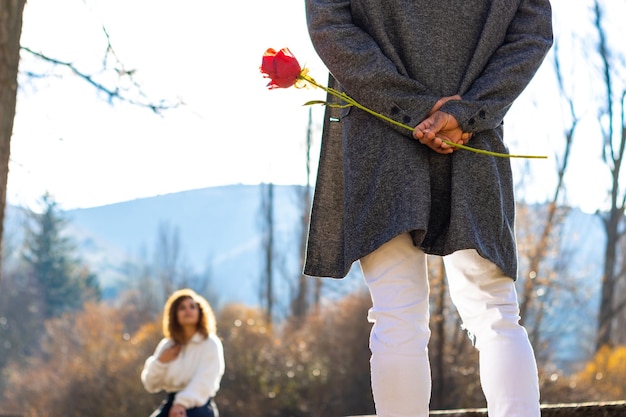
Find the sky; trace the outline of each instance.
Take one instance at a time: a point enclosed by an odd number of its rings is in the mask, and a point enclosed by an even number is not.
[[[306,31],[303,0],[180,1],[146,0],[29,0],[25,9],[22,45],[57,59],[72,62],[85,73],[98,73],[107,43],[101,27],[106,27],[114,50],[126,69],[135,69],[135,78],[150,99],[181,100],[185,104],[157,115],[148,110],[122,102],[110,103],[84,81],[40,62],[23,53],[18,103],[13,136],[7,197],[10,204],[32,207],[40,196],[49,191],[63,209],[84,208],[198,188],[232,184],[256,184],[270,181],[280,184],[305,184],[305,142],[310,109],[314,120],[313,167],[317,160],[323,108],[302,106],[306,101],[324,98],[322,90],[289,88],[268,91],[258,68],[265,49],[289,47],[314,78],[325,84],[327,71],[315,53]],[[515,160],[512,165],[527,185],[523,197],[540,200],[551,194],[555,176],[555,153],[562,145],[563,115],[549,58],[505,119],[506,139],[512,153],[546,154],[549,160]],[[575,146],[573,157],[576,161],[568,175],[570,201],[592,211],[602,205],[606,190],[597,184],[607,180],[597,146]],[[584,0],[572,7],[571,0],[553,0],[557,33],[583,27],[590,18]],[[580,63],[573,53],[566,67],[579,77]],[[594,94],[584,75],[576,93]],[[582,122],[581,130],[593,135],[593,123]],[[47,77],[25,77],[26,72],[47,73]],[[589,172],[596,172],[592,181]]]
[[[137,198],[217,185],[271,181],[278,183],[305,183],[306,177],[304,150],[309,109],[302,104],[311,99],[323,98],[322,91],[289,89],[269,91],[259,69],[263,52],[268,48],[288,47],[321,80],[328,76],[325,68],[317,59],[305,29],[303,3],[291,0],[220,2],[185,0],[175,3],[162,0],[54,0],[31,0],[26,5],[22,45],[64,61],[71,61],[85,72],[98,71],[106,45],[100,26],[106,26],[114,49],[127,69],[136,69],[136,78],[150,98],[180,100],[186,104],[157,116],[149,110],[118,102],[111,105],[85,82],[56,70],[50,77],[25,80],[20,89],[12,145],[8,199],[13,204],[28,205],[48,191],[66,208],[97,206]],[[21,71],[46,70],[51,68],[29,59],[22,62]],[[319,121],[321,107],[312,110]]]

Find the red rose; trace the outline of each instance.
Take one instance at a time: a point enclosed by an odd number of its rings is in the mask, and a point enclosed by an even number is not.
[[[298,62],[288,48],[284,48],[277,52],[274,49],[270,48],[264,53],[260,69],[265,78],[270,78],[270,82],[266,86],[271,89],[276,88],[288,88],[295,84],[302,70]]]
[[[404,124],[362,105],[343,92],[321,85],[308,75],[308,69],[302,69],[299,63],[288,48],[283,48],[277,52],[273,48],[268,48],[264,53],[260,70],[264,78],[269,78],[270,82],[266,85],[269,89],[282,88],[288,88],[292,86],[302,87],[307,83],[324,90],[329,94],[338,98],[347,104],[341,105],[328,103],[317,100],[305,103],[305,105],[317,104],[321,104],[338,107],[354,106],[372,115],[395,125],[413,132],[414,127]],[[547,156],[523,155],[513,155],[482,150],[463,145],[444,139],[444,142],[452,146],[478,153],[500,157],[515,158],[547,158]],[[300,85],[296,84],[300,81]]]

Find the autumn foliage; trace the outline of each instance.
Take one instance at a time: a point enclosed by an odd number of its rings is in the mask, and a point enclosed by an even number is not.
[[[605,346],[600,349],[591,361],[589,361],[583,370],[574,376],[573,381],[578,387],[584,389],[592,399],[605,401],[618,400],[624,400],[626,397],[626,345],[613,347]]]
[[[307,416],[351,414],[353,410],[365,413],[374,412],[369,387],[369,354],[367,343],[370,326],[365,319],[369,301],[368,295],[352,295],[318,313],[312,313],[299,324],[286,323],[276,328],[267,325],[261,310],[241,305],[227,305],[218,314],[218,335],[223,339],[227,370],[217,399],[221,416]],[[126,328],[136,315],[129,306],[117,309],[103,304],[86,304],[84,310],[47,321],[41,341],[42,354],[28,359],[26,364],[9,364],[4,371],[7,382],[4,397],[0,402],[0,410],[18,412],[26,417],[79,416],[148,416],[163,398],[162,394],[151,395],[144,391],[139,376],[144,361],[151,354],[162,336],[159,317],[131,332]]]
[[[160,338],[160,327],[154,324],[148,324],[132,336],[123,329],[123,319],[117,310],[101,304],[87,304],[83,312],[68,314],[48,321],[40,342],[43,354],[37,357],[30,358],[26,367],[9,366],[4,373],[8,379],[8,387],[5,393],[5,408],[18,411],[29,417],[70,416],[88,415],[92,417],[119,415],[143,415],[154,403],[151,397],[145,394],[137,378],[144,359]]]
[[[266,325],[262,310],[232,303],[217,311],[218,333],[224,343],[226,367],[221,389],[216,398],[222,417],[306,417],[374,414],[369,381],[369,360],[368,339],[371,326],[365,318],[371,302],[367,293],[356,293],[312,311],[302,319],[288,319],[278,325]],[[159,316],[146,323],[139,323],[133,306],[113,307],[100,303],[90,303],[79,311],[48,320],[40,340],[41,353],[7,365],[3,373],[5,388],[0,403],[1,412],[15,412],[27,417],[85,417],[148,416],[163,398],[163,394],[149,394],[144,391],[139,376],[144,361],[162,337]],[[602,349],[578,374],[570,376],[542,373],[543,402],[560,402],[619,399],[626,397],[626,346]],[[446,372],[441,381],[450,401],[440,404],[445,408],[481,406],[475,352],[455,338],[448,338],[443,352]]]

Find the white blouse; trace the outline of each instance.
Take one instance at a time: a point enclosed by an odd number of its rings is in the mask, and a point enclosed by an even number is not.
[[[176,392],[174,403],[183,405],[186,409],[201,406],[207,403],[208,399],[214,397],[219,389],[225,367],[222,343],[216,335],[210,335],[206,339],[197,332],[188,343],[182,347],[180,352],[174,360],[168,363],[163,363],[158,360],[159,355],[164,349],[173,345],[173,339],[162,339],[155,351],[145,362],[141,377],[142,382],[146,390],[152,394],[163,390],[169,393]]]

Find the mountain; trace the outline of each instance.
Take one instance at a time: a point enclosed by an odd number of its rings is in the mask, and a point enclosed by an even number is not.
[[[153,262],[161,229],[176,233],[179,238],[181,263],[186,269],[200,273],[208,269],[222,300],[257,305],[259,301],[259,284],[264,268],[263,235],[261,210],[263,190],[267,185],[229,185],[191,190],[90,208],[70,210],[64,213],[69,222],[67,232],[76,243],[81,257],[99,277],[106,294],[114,295],[123,288],[127,273],[125,265],[130,262]],[[597,216],[572,209],[565,221],[562,234],[563,249],[560,257],[564,259],[566,253],[570,271],[583,278],[585,287],[594,292],[598,290],[604,240],[604,232]],[[274,235],[278,281],[291,281],[299,275],[301,253],[299,239],[303,186],[274,185]],[[24,211],[17,207],[7,206],[5,228],[9,246],[21,240]],[[329,293],[343,293],[363,286],[358,268],[354,268],[345,280],[323,280],[330,286]],[[539,215],[542,206],[537,205],[532,208]]]
[[[261,209],[263,185],[231,185],[186,191],[92,208],[66,211],[71,226],[69,232],[77,242],[82,256],[98,274],[106,294],[114,294],[124,286],[124,264],[129,261],[154,260],[160,230],[176,231],[179,239],[182,264],[187,268],[197,272],[208,270],[219,299],[225,302],[240,302],[252,305],[259,305],[260,280],[264,270],[263,234]],[[277,297],[288,297],[289,285],[300,273],[300,254],[299,231],[303,186],[274,186],[274,238],[276,250]],[[348,283],[340,284],[334,280],[325,280],[334,291],[343,293],[361,284],[359,280],[350,278]]]

